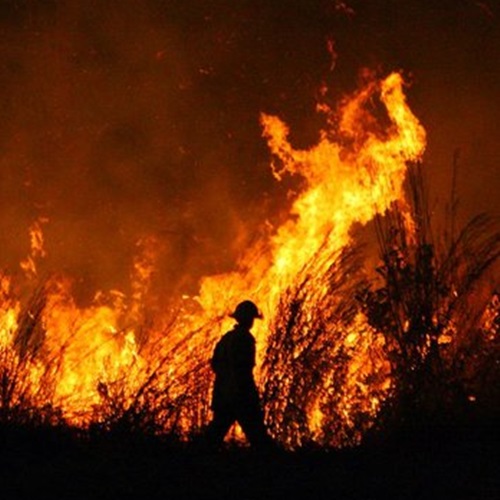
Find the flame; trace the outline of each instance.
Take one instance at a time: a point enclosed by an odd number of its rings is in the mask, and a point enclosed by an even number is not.
[[[77,308],[71,294],[69,282],[60,280],[53,284],[47,295],[46,312],[44,316],[45,342],[48,357],[59,357],[62,348],[63,352],[55,377],[57,381],[54,393],[54,402],[65,409],[66,416],[75,423],[85,422],[85,410],[99,403],[100,398],[96,390],[99,384],[107,381],[127,378],[127,384],[132,389],[134,385],[134,375],[139,367],[137,363],[139,359],[133,331],[120,330],[120,319],[124,312],[115,301],[115,306],[94,304],[87,308]]]
[[[173,399],[185,397],[194,387],[191,373],[208,373],[207,360],[214,342],[232,324],[226,314],[243,298],[252,298],[264,312],[264,320],[255,326],[258,349],[257,380],[265,376],[260,369],[275,319],[275,312],[283,291],[295,284],[301,272],[315,256],[324,255],[317,270],[321,273],[331,265],[330,256],[352,244],[353,224],[365,224],[389,208],[394,201],[403,199],[403,185],[407,162],[420,159],[425,147],[425,131],[409,108],[403,91],[404,81],[400,73],[394,73],[382,80],[371,80],[334,110],[322,103],[317,110],[326,115],[328,127],[321,131],[318,143],[307,150],[295,149],[289,139],[290,129],[280,118],[262,113],[260,119],[265,140],[274,159],[272,167],[277,182],[287,176],[298,176],[302,181],[301,192],[296,194],[287,221],[269,232],[269,236],[243,253],[233,272],[203,278],[197,297],[181,297],[178,307],[164,312],[149,329],[145,341],[140,330],[144,315],[145,300],[155,268],[155,240],[150,238],[141,239],[131,273],[132,283],[130,297],[119,291],[97,293],[93,304],[84,308],[77,306],[71,292],[70,279],[57,277],[44,284],[41,311],[41,347],[29,368],[33,387],[40,383],[44,376],[53,383],[50,400],[70,423],[83,426],[91,423],[109,385],[121,380],[125,398],[131,401],[147,381],[154,380],[155,387]],[[360,313],[352,324],[345,326],[345,346],[350,352],[349,376],[341,411],[349,423],[353,408],[357,404],[364,404],[375,415],[381,400],[362,381],[371,370],[368,355],[381,341]],[[4,348],[16,352],[16,335],[34,336],[32,329],[19,330],[22,307],[12,298],[9,277],[2,280],[0,312],[0,340]],[[42,224],[48,221],[39,219],[30,227],[31,253],[20,265],[30,279],[37,276],[36,262],[45,255]],[[206,393],[200,388],[189,411],[179,418],[180,425],[188,429],[206,419]],[[321,436],[325,414],[324,401],[319,398],[310,404],[308,424],[313,435]],[[321,283],[312,281],[319,295],[328,293]],[[374,99],[380,101],[383,112],[369,108]],[[387,388],[386,378],[378,386],[379,391]],[[208,388],[209,380],[194,382]],[[330,374],[325,373],[322,379],[325,385]],[[314,315],[313,303],[308,314]]]
[[[46,252],[44,246],[44,237],[42,228],[42,224],[48,223],[48,219],[44,217],[41,217],[35,220],[29,229],[30,241],[30,253],[24,260],[20,262],[20,267],[24,272],[28,279],[34,279],[38,276],[37,265],[37,261],[46,257]]]
[[[407,105],[403,90],[403,80],[400,74],[394,72],[381,82],[373,81],[345,103],[340,112],[340,138],[330,130],[322,131],[319,143],[308,150],[295,150],[288,140],[289,128],[278,118],[262,113],[263,134],[273,155],[282,162],[282,170],[273,169],[278,180],[287,173],[301,176],[307,184],[292,206],[289,220],[279,228],[271,239],[269,252],[261,257],[262,248],[253,249],[242,258],[241,272],[205,280],[200,295],[200,301],[205,310],[214,310],[213,298],[226,296],[224,290],[230,290],[230,295],[238,297],[250,294],[264,307],[266,317],[271,319],[281,292],[294,281],[298,274],[323,245],[332,253],[351,243],[350,231],[354,223],[367,223],[378,213],[383,213],[395,201],[403,198],[403,185],[407,162],[420,159],[425,147],[425,131]],[[367,102],[378,94],[385,105],[390,123],[389,130],[384,130],[385,138],[380,137],[381,130],[367,131],[364,124],[373,122],[364,109]],[[262,346],[266,344],[265,332],[272,321],[267,321],[259,333]],[[347,149],[340,144],[354,141],[354,145]],[[333,124],[335,113],[327,108]]]

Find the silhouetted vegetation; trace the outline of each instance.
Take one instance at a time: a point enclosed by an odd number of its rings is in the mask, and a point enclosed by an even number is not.
[[[265,368],[267,376],[264,395],[270,426],[276,437],[292,448],[303,446],[330,446],[356,442],[369,422],[369,416],[357,401],[356,394],[349,393],[348,383],[350,362],[355,354],[355,345],[348,346],[346,342],[359,308],[356,302],[356,295],[363,286],[367,286],[363,272],[359,253],[351,248],[332,255],[323,247],[306,267],[293,287],[283,293],[275,315],[276,319],[266,353]],[[323,415],[316,426],[311,421],[311,415],[317,407]],[[346,398],[350,407],[349,423],[341,414],[346,408]]]
[[[351,249],[334,256],[324,247],[304,270],[296,284],[282,295],[267,352],[265,364],[267,376],[265,391],[269,422],[276,436],[293,448],[314,443],[321,446],[340,446],[357,444],[368,430],[390,433],[401,427],[419,432],[418,428],[445,425],[472,425],[473,419],[480,414],[492,416],[499,413],[500,359],[498,279],[494,272],[500,255],[500,235],[497,222],[486,214],[479,214],[457,233],[456,224],[457,203],[453,189],[445,230],[438,234],[430,213],[421,165],[417,164],[409,167],[407,183],[407,203],[397,203],[386,213],[378,216],[375,222],[381,262],[373,279],[361,271],[360,252]],[[369,344],[363,354],[347,341],[352,330],[358,330],[359,344]],[[370,329],[356,321],[358,311],[363,312]],[[315,408],[323,412],[319,422],[312,422],[311,415]],[[354,357],[363,355],[363,366],[356,366]],[[370,401],[382,402],[371,408]]]
[[[494,272],[500,253],[500,237],[495,220],[482,213],[457,232],[453,215],[457,203],[452,198],[448,228],[437,235],[428,208],[420,164],[409,169],[407,205],[396,205],[375,220],[381,263],[373,279],[364,267],[362,250],[354,246],[332,254],[326,244],[305,267],[293,286],[283,292],[277,309],[264,363],[263,396],[267,422],[275,439],[290,450],[357,446],[370,429],[389,433],[400,426],[465,422],[473,415],[491,418],[499,413],[500,359],[498,279]],[[92,403],[89,427],[74,432],[88,438],[151,440],[180,443],[196,435],[208,421],[211,378],[207,367],[212,346],[200,342],[198,351],[191,351],[189,367],[172,372],[173,360],[185,355],[188,344],[198,335],[205,337],[204,331],[195,331],[180,340],[172,334],[176,324],[174,319],[156,342],[149,341],[146,327],[142,349],[158,349],[157,364],[141,368],[140,384],[131,390],[126,370],[113,379],[96,379],[97,402]],[[18,325],[12,332],[6,324],[0,348],[0,424],[4,437],[15,429],[71,428],[54,402],[55,383],[66,346],[62,345],[59,352],[48,349],[42,311],[47,307],[47,282],[33,293],[18,317]],[[11,307],[8,290],[2,289],[1,308]],[[216,322],[202,329],[216,328]],[[71,340],[72,331],[64,337]]]
[[[172,444],[187,440],[188,433],[197,433],[207,420],[210,381],[207,362],[209,354],[201,348],[191,355],[189,365],[177,364],[175,374],[171,369],[174,358],[185,355],[186,346],[197,334],[203,338],[204,329],[213,328],[211,323],[181,339],[174,336],[175,318],[166,328],[153,347],[147,340],[141,347],[145,349],[155,349],[157,353],[154,364],[138,366],[138,359],[130,363],[114,377],[90,373],[96,381],[95,391],[98,399],[89,405],[86,411],[72,413],[69,421],[63,410],[54,402],[57,382],[60,377],[67,346],[75,338],[77,326],[70,324],[71,331],[65,332],[63,344],[47,345],[43,314],[48,305],[47,297],[50,279],[37,288],[17,317],[17,323],[2,325],[3,336],[0,340],[0,435],[9,441],[15,436],[31,436],[33,432],[50,433],[51,427],[56,435],[61,428],[77,438],[109,441],[132,440],[136,443],[158,439]],[[7,290],[3,290],[1,307],[16,311]],[[96,354],[91,346],[82,355],[82,362]],[[140,384],[131,384],[133,370]],[[70,423],[75,417],[81,424]]]
[[[30,373],[34,369],[36,357],[40,354],[40,349],[43,342],[44,330],[40,319],[45,303],[43,285],[33,293],[19,316],[18,327],[9,329],[9,325],[4,325],[4,335],[0,340],[0,426],[15,426],[24,425],[33,428],[49,425],[59,426],[63,421],[60,413],[52,404],[53,379],[51,373],[52,365],[39,366],[38,380],[41,383],[35,383]],[[10,306],[9,299],[6,295],[7,290],[1,290],[0,297],[0,309]]]
[[[377,270],[380,280],[366,289],[360,298],[360,302],[371,325],[384,335],[386,354],[391,366],[392,394],[385,406],[384,426],[411,425],[455,424],[468,418],[477,405],[489,406],[491,411],[498,411],[498,404],[487,387],[500,382],[498,366],[500,355],[497,324],[499,315],[497,289],[499,280],[492,272],[500,254],[500,235],[496,222],[486,214],[477,215],[455,235],[455,215],[456,204],[452,197],[448,227],[440,234],[436,234],[426,197],[427,193],[420,165],[413,165],[408,172],[408,207],[395,206],[389,213],[377,218],[376,225],[382,264]]]

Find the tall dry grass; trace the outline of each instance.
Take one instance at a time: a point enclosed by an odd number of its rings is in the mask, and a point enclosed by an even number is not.
[[[381,263],[378,269],[379,279],[364,291],[361,302],[364,311],[373,327],[384,334],[387,357],[391,364],[393,396],[385,407],[391,408],[386,417],[393,423],[442,421],[465,418],[474,405],[495,406],[495,401],[485,401],[485,385],[489,384],[485,371],[487,366],[498,366],[500,353],[497,332],[486,325],[493,315],[498,319],[498,303],[495,299],[499,287],[497,269],[500,252],[500,236],[498,222],[486,214],[474,216],[461,230],[456,227],[456,201],[453,188],[447,216],[447,224],[441,232],[437,233],[427,198],[428,191],[420,163],[410,167],[408,175],[408,207],[395,206],[389,213],[377,218],[376,223]],[[408,222],[408,213],[415,224],[410,230]],[[499,372],[496,368],[496,383],[500,382]]]
[[[348,387],[350,362],[356,354],[354,346],[349,347],[347,340],[359,309],[356,298],[360,290],[367,285],[359,252],[352,248],[332,254],[327,248],[322,248],[303,270],[297,281],[281,295],[267,350],[264,366],[266,377],[263,399],[267,412],[267,421],[274,436],[286,446],[293,448],[320,445],[340,445],[356,441],[369,419],[364,408],[356,405],[358,400]],[[344,415],[346,399],[349,399],[351,421],[347,423]],[[322,413],[321,422],[312,422],[315,411]]]
[[[266,355],[264,395],[268,423],[275,437],[292,448],[309,445],[338,446],[358,444],[369,429],[419,423],[427,425],[448,420],[457,422],[479,407],[495,411],[499,409],[498,388],[500,384],[499,291],[498,270],[500,251],[500,235],[497,221],[486,214],[475,215],[463,228],[457,228],[457,204],[454,180],[444,229],[437,234],[437,223],[431,215],[422,164],[409,166],[407,182],[407,204],[397,204],[374,221],[380,257],[375,279],[364,272],[360,249],[351,248],[335,255],[326,247],[322,248],[303,270],[297,282],[282,294]],[[358,342],[373,345],[361,352],[346,341],[353,328],[360,329],[355,320],[359,311],[365,315],[371,328],[360,332]],[[322,415],[319,423],[311,417],[318,408]],[[367,401],[381,402],[374,408],[367,408]]]
[[[208,357],[208,347],[190,353],[189,362],[179,364],[178,356],[186,356],[190,344],[196,337],[207,338],[205,329],[214,328],[214,324],[208,324],[180,339],[175,333],[176,324],[175,317],[161,332],[154,335],[144,327],[142,343],[136,361],[120,370],[111,370],[112,376],[106,373],[95,375],[95,392],[97,399],[85,410],[72,414],[69,420],[62,406],[66,402],[55,397],[61,376],[67,347],[78,333],[78,325],[66,325],[71,331],[65,332],[63,344],[48,346],[43,318],[49,303],[47,296],[50,286],[50,280],[39,285],[17,316],[17,329],[4,328],[0,351],[0,428],[2,435],[12,434],[13,429],[38,429],[50,427],[63,427],[82,437],[142,440],[161,437],[171,442],[185,440],[189,434],[199,432],[208,419],[208,407],[210,384]],[[11,297],[4,293],[0,305],[6,310],[12,306]],[[83,363],[96,354],[90,346],[79,361]],[[74,425],[75,416],[82,424]]]
[[[479,214],[461,229],[457,229],[455,214],[457,205],[453,188],[447,227],[437,234],[435,220],[431,217],[421,164],[411,166],[408,176],[408,205],[397,205],[374,222],[381,257],[376,280],[368,276],[361,248],[354,246],[337,253],[325,246],[309,261],[293,285],[282,293],[271,330],[264,363],[263,400],[267,422],[274,437],[288,448],[356,445],[374,425],[387,427],[410,421],[430,422],[445,418],[465,416],[472,408],[499,413],[500,363],[500,310],[498,274],[500,239],[497,222],[486,214]],[[92,425],[84,431],[90,436],[166,437],[177,442],[199,433],[210,417],[209,404],[211,381],[209,362],[211,345],[190,352],[187,348],[196,337],[209,338],[207,330],[218,327],[217,320],[177,341],[174,320],[158,339],[144,325],[142,349],[158,351],[141,373],[141,383],[131,391],[126,371],[114,379],[96,379],[97,403],[90,408]],[[46,351],[43,312],[47,306],[46,289],[43,283],[32,295],[21,312],[11,341],[0,344],[0,428],[67,425],[60,410],[54,403],[54,393],[65,346],[58,352]],[[189,352],[190,362],[180,369],[177,360]],[[369,323],[363,327],[357,320],[362,312]],[[9,297],[1,295],[0,308],[8,305]],[[33,367],[37,366],[36,384],[32,379]]]

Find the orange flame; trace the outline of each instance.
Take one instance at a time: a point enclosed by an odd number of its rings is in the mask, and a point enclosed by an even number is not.
[[[88,424],[95,416],[95,409],[102,397],[102,384],[122,380],[130,399],[164,361],[168,361],[167,379],[157,381],[158,386],[169,390],[172,397],[179,397],[191,388],[187,384],[189,370],[198,363],[206,362],[215,339],[231,324],[226,313],[242,298],[254,299],[263,311],[265,319],[256,326],[259,367],[263,358],[278,302],[283,291],[294,283],[302,269],[324,247],[334,252],[351,244],[351,230],[354,223],[367,224],[377,213],[383,213],[394,201],[403,199],[403,185],[407,162],[419,159],[425,148],[425,132],[406,102],[401,74],[393,73],[381,81],[371,81],[343,103],[336,113],[323,104],[318,109],[327,115],[328,129],[321,131],[319,142],[308,150],[297,150],[290,144],[288,126],[277,117],[261,114],[262,133],[276,162],[272,168],[278,181],[285,175],[296,175],[303,179],[304,188],[293,203],[288,220],[263,241],[243,253],[234,272],[203,278],[197,297],[186,298],[177,316],[157,321],[157,330],[150,331],[146,345],[138,345],[136,328],[142,317],[143,302],[155,266],[154,241],[146,239],[142,243],[131,274],[133,282],[131,298],[120,292],[97,293],[94,303],[86,308],[77,308],[67,279],[58,279],[46,284],[42,323],[44,334],[42,353],[36,360],[37,368],[30,367],[36,383],[50,369],[54,385],[52,403],[59,407],[68,421],[80,425]],[[360,314],[346,336],[346,345],[355,354],[349,370],[353,374],[349,383],[356,387],[356,398],[365,393],[367,406],[375,413],[380,402],[361,385],[354,374],[364,370],[368,350],[379,341]],[[12,299],[7,277],[2,282],[0,312],[0,342],[15,350],[15,334],[22,308]],[[36,259],[44,256],[42,227],[40,219],[31,226],[31,254],[20,265],[29,277],[37,276]],[[309,424],[314,434],[321,434],[323,414],[320,400],[310,410]],[[384,112],[370,110],[370,102],[379,99]],[[343,408],[348,421],[352,402],[347,396]],[[183,425],[188,429],[193,423],[185,420]],[[326,260],[321,264],[326,268],[330,263]]]
[[[44,237],[42,229],[42,224],[47,223],[49,219],[41,217],[35,221],[29,229],[30,239],[30,253],[25,260],[20,262],[20,267],[24,272],[28,279],[34,279],[38,276],[37,265],[37,261],[45,257],[46,253],[44,246]]]

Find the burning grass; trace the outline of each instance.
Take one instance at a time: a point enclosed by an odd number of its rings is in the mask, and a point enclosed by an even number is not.
[[[445,231],[443,237],[436,236],[428,208],[421,164],[409,169],[408,183],[409,187],[408,207],[403,210],[398,208],[376,219],[382,263],[377,270],[381,279],[360,298],[364,311],[371,325],[385,336],[385,354],[391,365],[393,393],[391,405],[396,422],[421,420],[427,422],[455,417],[462,418],[472,403],[477,404],[478,398],[482,399],[481,404],[495,406],[495,400],[484,401],[485,390],[491,382],[483,376],[481,366],[490,365],[494,356],[493,367],[498,366],[499,356],[497,334],[486,325],[486,317],[499,315],[493,310],[499,283],[494,271],[500,255],[500,235],[497,222],[484,213],[476,216],[456,235],[451,231]]]
[[[498,411],[494,398],[500,375],[499,311],[498,284],[492,272],[500,254],[500,237],[494,220],[483,214],[473,218],[454,238],[435,238],[425,199],[425,190],[419,164],[408,170],[409,203],[397,204],[375,221],[382,261],[374,280],[364,266],[362,249],[352,246],[332,251],[326,241],[280,297],[266,348],[261,380],[267,421],[275,439],[291,450],[310,446],[337,447],[359,444],[370,428],[387,428],[408,422],[435,422],[446,417],[463,418],[472,407]],[[58,394],[57,385],[61,370],[67,370],[67,349],[74,337],[83,334],[77,321],[67,323],[66,343],[52,348],[46,320],[56,306],[61,315],[61,296],[55,301],[53,285],[49,280],[35,290],[24,308],[12,303],[8,280],[2,284],[2,338],[0,353],[0,423],[5,429],[13,425],[34,427],[72,425],[94,436],[166,437],[182,442],[200,431],[209,419],[210,374],[207,367],[211,346],[208,333],[220,327],[217,319],[180,338],[175,332],[186,318],[174,315],[160,335],[145,331],[143,344],[117,369],[105,369],[115,351],[110,349],[102,359],[101,372],[91,374],[96,394],[85,414],[73,414],[69,420],[63,410],[68,393]],[[95,357],[102,345],[90,343],[79,363]],[[114,333],[126,347],[126,330]],[[190,364],[177,362],[190,350]],[[144,359],[151,359],[151,349],[155,351],[154,363],[144,364]]]
[[[500,235],[496,221],[484,213],[475,217],[456,235],[447,231],[448,238],[434,237],[432,221],[427,207],[426,192],[420,163],[408,169],[408,203],[395,203],[390,210],[376,218],[381,264],[376,270],[378,278],[369,278],[360,261],[361,255],[352,249],[333,255],[324,247],[302,271],[301,278],[282,295],[267,352],[265,364],[267,376],[265,395],[271,427],[279,438],[292,448],[312,442],[335,447],[357,444],[371,428],[391,430],[397,426],[458,425],[479,408],[491,414],[499,409],[494,387],[498,387],[500,359],[498,328],[499,315],[498,282],[494,272],[500,253]]]
[[[384,387],[386,366],[375,351],[376,335],[359,317],[360,311],[355,296],[368,284],[361,265],[361,256],[352,249],[339,252],[332,257],[325,248],[304,268],[301,277],[294,286],[285,291],[281,297],[265,359],[266,380],[264,396],[271,428],[281,441],[294,448],[315,443],[325,446],[339,446],[357,443],[375,415]],[[373,405],[365,405],[368,398]],[[366,352],[371,345],[374,349]]]
[[[425,146],[425,132],[405,101],[402,76],[396,72],[382,80],[371,79],[335,110],[320,105],[329,128],[320,132],[318,145],[299,151],[289,142],[289,127],[277,117],[261,114],[263,134],[275,159],[273,170],[277,180],[286,175],[299,176],[301,192],[295,193],[288,219],[243,253],[233,272],[203,278],[197,297],[173,298],[163,312],[147,309],[156,256],[154,239],[141,239],[133,265],[130,297],[119,291],[99,292],[89,305],[76,305],[69,278],[56,275],[40,279],[38,265],[45,253],[41,221],[31,226],[31,254],[21,262],[24,279],[2,276],[0,291],[0,423],[36,421],[61,423],[95,435],[171,436],[175,440],[187,440],[198,433],[208,421],[211,380],[208,361],[217,337],[230,327],[227,313],[242,297],[254,299],[263,310],[265,319],[254,327],[258,348],[257,378],[262,389],[267,421],[275,439],[290,450],[308,446],[339,447],[358,445],[369,430],[393,422],[444,415],[445,409],[487,402],[487,384],[498,380],[498,282],[493,270],[498,261],[500,244],[497,224],[484,214],[476,217],[457,234],[453,223],[445,239],[435,237],[419,165]],[[352,230],[355,225],[368,225],[374,220],[379,242],[381,263],[375,274],[368,268]],[[26,299],[19,289],[35,290]]]
[[[13,306],[8,283],[4,282],[2,335],[0,348],[0,425],[5,428],[25,426],[29,427],[60,426],[73,427],[78,434],[89,432],[94,436],[100,435],[157,436],[167,434],[174,438],[185,438],[187,430],[195,431],[206,420],[208,384],[206,358],[191,363],[184,371],[176,362],[177,370],[173,372],[175,358],[183,353],[190,341],[198,332],[180,340],[172,333],[174,320],[153,345],[146,343],[135,351],[117,369],[113,357],[127,347],[126,332],[115,332],[99,342],[80,339],[85,348],[75,361],[67,349],[74,349],[75,338],[88,334],[88,326],[83,330],[77,316],[64,324],[68,329],[64,334],[65,341],[62,345],[52,343],[47,327],[47,318],[65,312],[61,307],[61,296],[55,299],[53,285],[49,280],[35,290],[25,309],[19,310],[19,303]],[[87,381],[75,380],[71,387],[77,391],[76,397],[82,399],[82,388],[90,389],[84,405],[77,406],[77,411],[67,413],[69,408],[73,408],[75,395],[64,386],[62,391],[58,384],[63,374],[72,372],[74,362],[89,366],[95,372],[89,372]],[[145,365],[140,351],[154,349],[158,354],[153,364]],[[121,351],[115,350],[117,341],[121,346]]]

